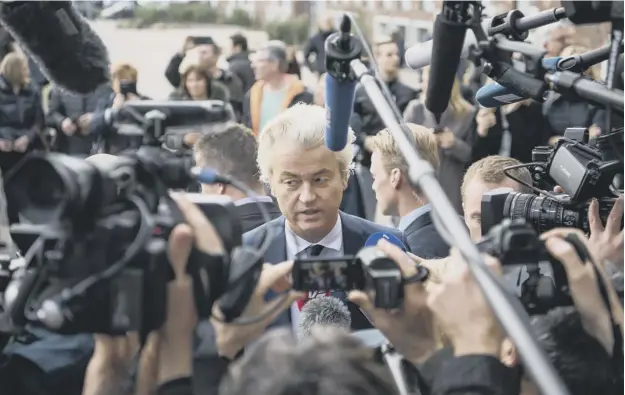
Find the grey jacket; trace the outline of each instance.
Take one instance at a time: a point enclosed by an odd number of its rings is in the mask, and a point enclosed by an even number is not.
[[[440,164],[439,173],[439,181],[443,189],[459,213],[462,214],[462,205],[460,188],[465,170],[471,163],[472,146],[475,136],[475,119],[477,108],[462,115],[456,115],[450,107],[441,116],[441,126],[449,128],[455,134],[455,143],[450,149],[439,149]],[[414,99],[406,108],[403,115],[405,121],[431,128],[436,127],[436,122],[432,113],[427,110],[422,102]]]

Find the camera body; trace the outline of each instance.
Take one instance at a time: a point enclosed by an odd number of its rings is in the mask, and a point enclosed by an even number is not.
[[[177,206],[169,196],[169,189],[184,190],[194,179],[192,171],[195,162],[190,154],[172,152],[162,148],[163,130],[167,116],[144,118],[145,134],[142,146],[135,150],[124,151],[119,156],[101,155],[84,160],[54,153],[34,153],[17,166],[13,176],[6,180],[6,195],[19,211],[21,222],[11,226],[11,235],[24,255],[34,257],[27,264],[27,273],[19,282],[19,293],[7,311],[16,327],[22,327],[28,323],[41,324],[58,333],[105,333],[114,334],[136,331],[143,333],[159,328],[165,320],[167,283],[174,278],[167,254],[169,234],[184,219]],[[229,258],[219,258],[217,263],[211,256],[194,253],[190,259],[195,270],[190,276],[206,276],[220,283],[222,287],[213,287],[195,300],[198,311],[210,312],[212,303],[226,291],[230,274],[230,262],[254,259],[254,255],[244,251],[232,252],[241,245],[242,227],[232,202],[223,199],[192,196],[192,200],[202,209],[218,232]],[[254,289],[242,280],[248,290],[228,299],[231,305],[221,308],[224,312],[236,317]],[[211,116],[201,107],[193,111],[194,104],[181,105],[176,103],[168,110],[174,120],[194,112]],[[143,101],[139,107],[146,113],[151,112]]]
[[[522,219],[506,219],[494,227],[478,245],[478,250],[498,258],[504,267],[504,275],[513,274],[517,279],[517,295],[527,312],[532,315],[543,314],[556,307],[573,305],[565,270],[561,263],[550,255],[534,229]],[[523,274],[527,277],[522,280]]]
[[[616,200],[614,190],[619,189],[618,182],[623,173],[622,151],[623,143],[623,134],[622,130],[600,136],[592,141],[592,146],[584,143],[588,136],[588,130],[584,128],[568,128],[565,137],[557,143],[555,147],[536,147],[532,153],[533,162],[528,166],[532,175],[533,187],[546,191],[552,190],[558,184],[567,194],[555,195],[550,192],[540,195],[520,193],[502,189],[494,190],[484,194],[482,198],[482,234],[488,233],[491,228],[506,218],[524,218],[540,233],[558,227],[575,227],[589,233],[588,210],[591,199],[596,198],[599,202],[601,221],[605,222]]]
[[[321,258],[299,259],[295,260],[292,273],[294,289],[300,291],[343,291],[360,290],[367,293],[377,308],[393,309],[399,307],[403,297],[403,283],[401,269],[391,258],[375,247],[365,247],[359,251],[356,256],[347,256],[339,258]]]

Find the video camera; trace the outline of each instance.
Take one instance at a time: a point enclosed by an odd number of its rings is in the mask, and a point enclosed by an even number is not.
[[[387,309],[399,308],[403,298],[403,288],[404,284],[401,271],[397,263],[375,247],[365,247],[359,251],[356,256],[348,256],[340,258],[321,258],[299,259],[294,262],[292,275],[293,279],[293,289],[300,291],[342,291],[361,290],[368,294],[375,307]],[[417,266],[418,270],[419,281],[425,281],[429,273],[426,267]]]
[[[14,326],[20,328],[27,324],[41,324],[58,333],[123,333],[134,330],[146,333],[161,326],[165,319],[166,285],[174,276],[167,255],[167,243],[171,230],[184,219],[169,194],[170,189],[183,189],[193,181],[212,182],[205,177],[231,182],[209,171],[195,169],[191,154],[162,149],[165,127],[206,123],[213,119],[213,106],[202,102],[156,102],[140,101],[127,103],[118,111],[134,120],[143,128],[142,145],[136,150],[127,150],[117,156],[101,155],[84,160],[56,153],[36,153],[26,158],[6,181],[6,195],[19,211],[20,223],[10,226],[11,235],[26,259],[27,272],[19,281],[17,295],[6,303],[6,313]],[[241,247],[241,226],[230,200],[204,197],[195,200],[217,231],[226,250],[224,257],[208,255],[194,249],[187,269],[194,282],[197,314],[204,319],[210,316],[212,304],[218,299],[226,320],[232,320],[239,316],[247,304],[259,275],[262,252]],[[237,265],[236,274],[229,269]]]
[[[507,168],[506,173],[511,179],[521,184],[526,184],[509,173],[513,168],[526,167],[531,171],[534,185],[524,185],[542,194],[540,195],[513,192],[507,189],[494,190],[484,194],[482,198],[482,233],[486,234],[494,226],[506,218],[523,218],[533,225],[539,233],[558,227],[576,227],[589,234],[588,210],[591,199],[595,198],[599,201],[600,217],[604,224],[622,188],[623,166],[623,129],[602,135],[591,141],[592,145],[586,143],[587,130],[576,128],[569,128],[562,139],[553,147],[536,147],[532,154],[534,162]],[[557,195],[550,192],[556,185],[561,187],[566,194]]]
[[[522,219],[506,219],[499,224],[493,227],[487,235],[478,245],[479,250],[499,259],[503,266],[504,278],[509,272],[517,277],[516,286],[511,289],[521,301],[528,314],[533,315],[543,314],[557,307],[573,305],[569,290],[568,282],[565,270],[561,263],[550,255],[534,229]]]

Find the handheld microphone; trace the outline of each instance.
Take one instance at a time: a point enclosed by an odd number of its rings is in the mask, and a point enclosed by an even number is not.
[[[400,239],[393,235],[383,232],[376,232],[369,237],[365,243],[365,247],[375,247],[381,239],[385,239],[386,241],[399,247],[405,252],[407,251],[406,247]]]
[[[109,82],[109,61],[106,47],[84,19],[74,8],[70,1],[17,1],[0,3],[0,22],[31,58],[36,61],[47,78],[66,90],[80,94],[86,94],[94,91],[101,85]]]
[[[440,122],[440,116],[447,108],[463,48],[467,27],[464,19],[467,13],[468,3],[452,2],[445,1],[441,13],[437,15],[434,27],[432,53],[432,61],[425,105],[428,110],[433,113],[437,121]]]
[[[327,74],[325,83],[326,117],[325,140],[326,147],[333,151],[342,151],[347,144],[350,117],[353,110],[355,92],[357,81],[351,69],[350,62],[359,58],[363,48],[360,39],[350,34],[351,22],[348,16],[344,15],[340,27],[340,31],[329,36],[325,41],[326,61]]]
[[[300,317],[297,334],[300,340],[310,337],[315,327],[328,326],[339,328],[349,332],[351,327],[351,314],[348,308],[342,301],[335,297],[331,296],[321,296],[310,300],[305,304],[300,313]]]

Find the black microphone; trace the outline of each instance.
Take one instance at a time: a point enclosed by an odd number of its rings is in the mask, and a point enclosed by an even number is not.
[[[74,8],[70,1],[16,1],[0,3],[0,23],[29,55],[37,62],[48,79],[66,90],[81,94],[90,93],[109,81],[109,62],[107,50],[100,37],[94,32],[86,21]]]
[[[440,117],[447,108],[459,64],[465,38],[467,26],[462,19],[469,4],[456,1],[444,1],[441,13],[437,15],[434,27],[433,36],[432,58],[425,107],[433,113],[437,121],[440,122]]]

